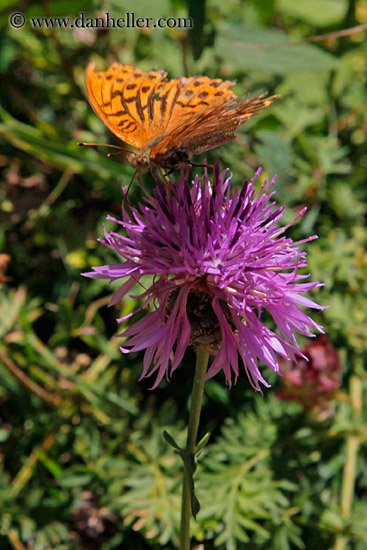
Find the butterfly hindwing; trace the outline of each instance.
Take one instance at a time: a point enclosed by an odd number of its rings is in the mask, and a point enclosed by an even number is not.
[[[248,100],[238,102],[235,97],[226,96],[219,101],[211,104],[195,113],[188,119],[183,121],[175,127],[171,127],[169,134],[158,142],[151,151],[151,161],[156,164],[164,164],[172,155],[179,156],[178,152],[185,153],[189,156],[204,152],[233,140],[238,126],[244,123],[261,110],[271,104],[275,96],[267,98],[263,96],[258,96]]]

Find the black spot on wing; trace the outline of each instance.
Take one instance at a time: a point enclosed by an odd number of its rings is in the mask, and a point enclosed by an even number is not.
[[[148,111],[149,121],[152,122],[154,118],[154,102],[159,100],[159,89],[161,88],[162,84],[157,82],[153,87],[148,97],[147,104]],[[157,88],[158,85],[158,90]]]
[[[142,107],[140,91],[139,91],[135,99],[136,99],[136,109],[138,114],[140,118],[142,123],[144,124],[145,121]]]
[[[117,126],[125,133],[130,133],[136,130],[137,126],[137,123],[134,121],[123,120],[125,121],[121,121]]]
[[[169,116],[168,118],[171,119],[172,113],[175,106],[178,102],[177,99],[181,92],[182,87],[182,83],[181,80],[178,84],[175,94],[175,95],[171,103],[171,106]]]
[[[206,101],[200,101],[196,103],[184,103],[180,101],[175,102],[182,107],[186,109],[186,108],[191,109],[195,109],[197,106],[202,105],[208,105],[210,104]]]
[[[138,122],[132,114],[131,114],[127,103],[131,103],[131,102],[131,98],[134,102],[134,98],[132,98],[131,97],[129,101],[125,99],[123,94],[120,94],[122,108],[130,118],[138,124]]]
[[[167,92],[161,96],[159,96],[156,100],[161,102],[160,108],[161,118],[164,119],[166,111],[167,105],[167,100],[169,93],[170,90],[167,90]]]
[[[122,92],[118,90],[117,90],[112,93],[111,92],[110,99],[111,100],[122,95]]]
[[[109,114],[108,117],[117,116],[122,116],[128,114],[125,110],[121,110],[119,111],[118,111],[114,113]]]

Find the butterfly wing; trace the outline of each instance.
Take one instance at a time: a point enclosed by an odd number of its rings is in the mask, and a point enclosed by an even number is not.
[[[234,82],[213,79],[203,76],[184,78],[178,78],[167,81],[165,71],[152,71],[145,73],[139,69],[126,64],[114,63],[106,72],[96,72],[93,63],[87,67],[85,80],[88,97],[93,109],[111,131],[121,140],[139,149],[146,147],[156,142],[161,137],[170,133],[170,129],[193,115],[209,104],[220,101],[222,97],[236,97],[230,89]]]
[[[171,157],[178,158],[201,153],[233,140],[237,127],[246,122],[264,108],[269,106],[277,96],[268,97],[258,96],[248,100],[238,101],[236,96],[228,94],[216,101],[202,108],[174,126],[172,125],[168,134],[156,143],[151,152],[151,159],[154,164],[170,167],[174,163],[170,162]]]
[[[150,149],[150,159],[156,166],[173,167],[193,154],[204,152],[234,139],[234,133],[237,127],[245,122],[260,110],[270,105],[275,96],[265,99],[261,96],[249,100],[239,101],[231,89],[234,82],[200,76],[167,80],[165,71],[150,71],[146,73],[130,65],[115,63],[105,72],[95,72],[94,65],[90,64],[86,71],[86,87],[90,103],[98,115],[112,132],[121,140],[140,150]]]
[[[85,80],[88,97],[92,107],[110,130],[121,140],[139,149],[144,148],[151,139],[154,131],[150,124],[154,117],[155,110],[154,105],[154,98],[162,86],[166,75],[165,71],[152,71],[145,73],[139,69],[125,64],[113,63],[106,72],[96,72],[93,63],[87,67]]]

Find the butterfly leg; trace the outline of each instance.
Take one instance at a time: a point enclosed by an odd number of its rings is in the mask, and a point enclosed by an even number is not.
[[[173,210],[172,195],[171,190],[172,192],[172,187],[169,178],[166,176],[168,176],[170,172],[167,172],[165,169],[164,173],[162,169],[160,166],[158,166],[159,172],[162,178],[166,188],[169,199],[170,206],[171,208],[171,213]]]
[[[189,165],[190,164],[193,166],[199,167],[210,168],[213,170],[213,187],[214,193],[216,193],[217,185],[217,177],[215,167],[214,165],[202,164],[195,163],[190,161]]]
[[[129,191],[133,182],[135,178],[137,173],[137,169],[135,169],[134,173],[128,185],[128,186],[125,196],[127,198]]]
[[[170,193],[171,189],[171,184],[169,178],[166,177],[171,173],[166,171],[164,172],[163,172],[161,167],[159,166],[158,165],[159,172],[162,178],[169,193]]]
[[[166,185],[167,186],[169,186],[169,180],[166,179],[167,174],[168,175],[167,171],[165,174],[163,171],[161,167],[162,166],[158,166],[159,174],[160,172],[161,177]]]

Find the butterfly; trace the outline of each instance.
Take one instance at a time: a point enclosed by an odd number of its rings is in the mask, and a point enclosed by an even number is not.
[[[204,152],[235,139],[235,130],[264,108],[269,106],[278,95],[267,98],[262,95],[246,100],[237,97],[231,89],[235,82],[209,78],[205,76],[179,77],[172,80],[166,80],[167,73],[162,70],[153,70],[146,72],[127,64],[114,63],[104,72],[96,72],[93,63],[87,67],[85,79],[86,89],[90,103],[96,113],[113,133],[123,142],[136,149],[132,151],[121,147],[111,146],[120,150],[117,154],[124,153],[127,160],[140,172],[146,172],[152,167],[159,167],[171,172],[182,163],[189,163],[190,156]],[[89,145],[81,143],[77,145]]]

